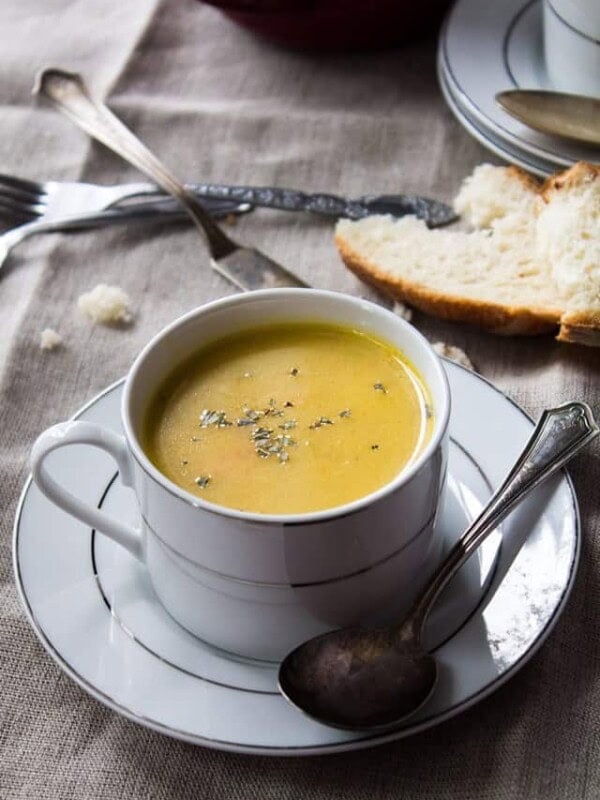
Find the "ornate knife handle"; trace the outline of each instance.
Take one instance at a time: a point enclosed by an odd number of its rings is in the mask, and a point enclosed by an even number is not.
[[[289,211],[305,211],[327,216],[338,217],[342,216],[357,219],[365,216],[369,213],[364,203],[360,200],[349,200],[332,194],[308,194],[298,190],[271,187],[232,186],[221,184],[194,183],[189,186],[195,193],[205,197],[234,200],[240,202],[247,202],[256,206],[272,208]]]
[[[451,207],[440,201],[420,196],[396,194],[388,195],[368,195],[353,199],[344,198],[336,195],[323,193],[306,193],[295,189],[272,187],[232,186],[223,184],[196,183],[188,185],[199,197],[214,198],[250,203],[254,206],[271,208],[293,212],[302,211],[328,217],[339,218],[360,219],[373,214],[390,214],[394,216],[415,215],[426,222],[430,228],[448,224],[457,219],[457,215]]]

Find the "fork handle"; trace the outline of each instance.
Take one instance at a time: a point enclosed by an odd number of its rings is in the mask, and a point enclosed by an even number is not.
[[[22,224],[3,233],[0,237],[0,268],[9,253],[25,239],[41,233],[87,230],[96,227],[105,227],[110,225],[152,220],[159,222],[186,219],[188,218],[183,207],[169,199],[157,199],[157,200],[140,203],[118,210],[108,209],[103,211],[78,214],[49,220],[41,218]],[[250,205],[225,201],[213,205],[208,201],[211,214],[217,216],[236,215],[246,213],[251,210]]]
[[[74,122],[91,136],[101,142],[149,177],[167,192],[178,199],[184,206],[198,227],[205,234],[212,257],[221,258],[237,249],[238,245],[226,236],[205,211],[194,196],[159,160],[110,110],[102,101],[91,96],[84,81],[80,75],[57,69],[47,69],[38,74],[33,92],[49,100]]]

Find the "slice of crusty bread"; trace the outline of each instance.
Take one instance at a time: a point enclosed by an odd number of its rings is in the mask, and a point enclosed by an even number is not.
[[[465,181],[455,200],[455,209],[475,228],[470,232],[428,229],[424,223],[411,216],[400,219],[378,215],[355,222],[341,219],[336,228],[336,243],[344,263],[361,277],[387,290],[394,296],[430,314],[450,320],[474,323],[498,334],[543,334],[560,328],[558,339],[600,345],[600,168],[580,164],[542,185],[518,168],[482,165]]]

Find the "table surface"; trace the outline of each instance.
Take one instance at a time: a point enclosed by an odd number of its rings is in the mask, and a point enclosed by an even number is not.
[[[129,798],[286,798],[478,798],[597,798],[600,792],[600,631],[597,611],[600,599],[600,448],[596,446],[573,463],[572,473],[583,513],[584,545],[581,569],[565,613],[545,646],[506,686],[459,717],[411,739],[355,754],[294,760],[222,754],[171,740],[134,724],[105,709],[64,676],[38,644],[19,605],[11,569],[11,528],[18,496],[27,474],[26,456],[34,436],[51,423],[67,417],[101,389],[125,373],[138,349],[161,327],[193,306],[234,291],[207,267],[206,252],[191,227],[136,227],[43,237],[21,246],[0,280],[0,506],[3,512],[0,545],[0,797],[5,798]],[[259,41],[228,23],[213,9],[188,0],[45,0],[4,0],[0,6],[0,102],[1,106],[0,171],[31,177],[119,182],[139,176],[49,108],[36,107],[29,95],[36,70],[49,64],[82,71],[98,93],[183,177],[229,182],[282,185],[341,193],[415,192],[449,200],[475,164],[492,158],[461,129],[445,106],[436,83],[434,39],[375,54],[315,55],[287,52]],[[480,371],[535,415],[544,407],[576,397],[599,408],[600,352],[558,344],[551,338],[503,339],[415,315],[414,322],[428,337],[464,347]],[[306,217],[263,211],[242,220],[235,235],[256,243],[314,285],[368,296],[370,291],[344,270],[334,250],[330,223]],[[91,326],[75,308],[78,295],[100,282],[121,285],[134,298],[135,322],[127,331]],[[47,326],[60,330],[66,346],[50,354],[39,350],[40,331]]]

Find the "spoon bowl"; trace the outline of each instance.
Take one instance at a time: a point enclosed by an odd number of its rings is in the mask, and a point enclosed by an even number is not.
[[[435,659],[424,651],[412,638],[404,639],[388,629],[357,628],[344,629],[317,637],[288,654],[280,668],[280,689],[287,699],[310,716],[331,726],[350,730],[383,729],[394,725],[420,708],[432,694],[437,681],[437,665]]]
[[[600,145],[600,99],[592,97],[548,91],[514,89],[496,93],[495,100],[506,112],[528,126],[543,133],[594,145]]]

